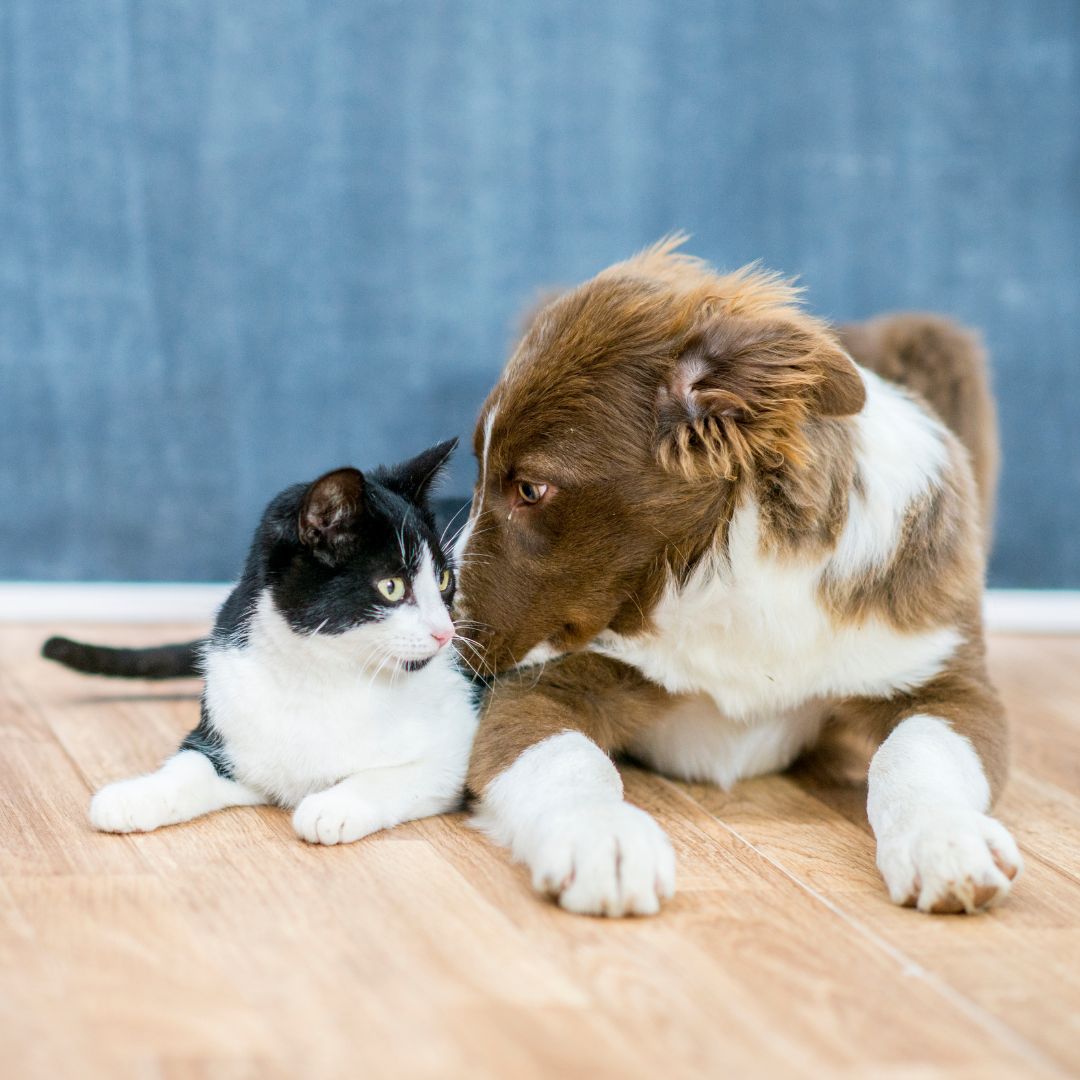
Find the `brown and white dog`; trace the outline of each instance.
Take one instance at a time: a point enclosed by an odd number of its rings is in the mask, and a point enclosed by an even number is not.
[[[678,239],[663,242],[550,302],[536,314],[481,412],[474,442],[481,473],[461,542],[461,609],[480,669],[498,673],[533,665],[529,675],[496,678],[474,748],[470,777],[481,826],[530,868],[534,884],[574,912],[614,915],[654,913],[675,888],[674,856],[666,836],[649,815],[627,803],[611,755],[625,753],[670,776],[728,784],[784,768],[833,729],[860,731],[877,746],[869,770],[868,815],[877,840],[877,862],[893,901],[933,912],[979,910],[1004,897],[1022,864],[1015,842],[987,812],[1006,775],[1004,711],[986,673],[980,605],[996,463],[994,417],[982,355],[968,334],[930,316],[897,316],[836,332],[801,309],[793,286],[755,269],[724,275],[677,251]]]

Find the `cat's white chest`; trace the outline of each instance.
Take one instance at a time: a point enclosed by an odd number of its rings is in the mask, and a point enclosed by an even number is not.
[[[449,657],[438,657],[423,671],[391,676],[386,672],[373,673],[358,664],[317,667],[270,656],[256,639],[245,648],[211,651],[207,658],[207,703],[215,727],[223,736],[235,778],[284,805],[294,805],[307,794],[327,788],[347,776],[366,770],[404,765],[428,758],[445,758],[448,766],[467,758],[476,720],[466,680],[452,668]]]

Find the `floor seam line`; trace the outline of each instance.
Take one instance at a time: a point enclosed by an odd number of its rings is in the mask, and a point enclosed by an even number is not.
[[[664,782],[681,797],[705,813],[733,837],[771,865],[802,890],[870,942],[887,954],[900,965],[902,971],[914,974],[941,996],[955,1005],[984,1030],[1064,1078],[1068,1076],[1057,1062],[1037,1046],[964,994],[941,976],[909,956],[898,947],[882,937],[860,919],[843,909],[741,833],[734,827],[710,811],[685,791],[668,779],[661,777]]]

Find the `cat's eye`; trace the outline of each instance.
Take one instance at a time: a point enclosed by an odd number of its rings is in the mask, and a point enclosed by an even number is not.
[[[398,577],[383,579],[377,582],[378,591],[390,602],[398,602],[404,597],[405,591],[405,584],[402,578]]]
[[[517,485],[517,494],[523,502],[530,505],[538,503],[548,491],[548,484],[536,483],[525,481],[520,481]]]
[[[438,585],[440,592],[444,592],[449,589],[451,582],[451,574],[449,569],[444,569],[441,574],[438,583]]]

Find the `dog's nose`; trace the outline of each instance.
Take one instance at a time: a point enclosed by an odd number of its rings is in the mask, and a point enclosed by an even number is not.
[[[431,630],[431,636],[441,649],[452,640],[454,636],[454,629],[449,629]]]

